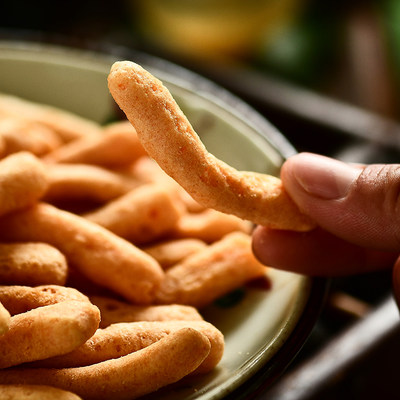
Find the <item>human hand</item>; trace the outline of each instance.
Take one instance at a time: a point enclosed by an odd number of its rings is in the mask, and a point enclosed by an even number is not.
[[[367,272],[393,266],[393,284],[396,297],[400,298],[400,164],[385,165],[383,164],[366,166],[349,164],[325,157],[307,153],[301,153],[290,158],[283,165],[281,175],[284,187],[302,211],[316,221],[319,227],[314,230],[304,233],[274,230],[258,226],[253,233],[253,250],[257,258],[265,264],[277,268],[314,276],[340,276]]]

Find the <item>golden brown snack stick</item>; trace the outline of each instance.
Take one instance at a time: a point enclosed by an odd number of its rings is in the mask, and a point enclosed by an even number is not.
[[[131,400],[155,391],[167,385],[178,381],[196,369],[208,355],[211,347],[209,339],[197,330],[190,328],[184,328],[165,337],[146,348],[122,357],[85,367],[56,369],[36,368],[26,368],[10,369],[0,371],[0,383],[5,384],[21,383],[28,384],[46,384],[72,391],[87,400],[95,399],[100,400]]]
[[[28,285],[32,286],[46,284],[64,285],[66,281],[68,272],[68,266],[65,256],[56,248],[46,243],[29,242],[15,243],[0,243],[0,282],[4,285]]]
[[[93,201],[101,203],[107,202],[125,194],[141,183],[134,179],[98,166],[82,164],[50,164],[46,167],[48,175],[49,186],[43,198],[44,201],[52,202],[62,200],[62,201],[79,199]]]
[[[42,359],[70,352],[90,338],[95,332],[98,327],[100,319],[100,313],[97,307],[88,302],[72,301],[67,301],[41,307],[11,317],[8,331],[0,336],[0,347],[1,351],[0,368],[6,368],[28,362]]]
[[[155,260],[137,247],[96,224],[81,217],[44,203],[40,203],[30,208],[10,215],[0,219],[1,230],[0,235],[3,239],[18,241],[39,241],[48,243],[58,248],[72,265],[93,281],[118,293],[133,302],[144,304],[152,302],[155,292],[164,276],[163,270]]]
[[[36,308],[61,302],[66,301],[76,301],[89,302],[89,298],[75,288],[56,285],[43,285],[34,287],[15,285],[10,286],[0,286],[0,301],[7,309],[11,315],[19,314],[30,310]]]
[[[4,305],[0,302],[0,336],[7,332],[8,331],[11,318],[10,312],[6,309]]]
[[[51,162],[92,164],[110,167],[116,167],[130,164],[140,157],[146,154],[138,138],[135,130],[131,124],[127,121],[113,123],[104,127],[102,134],[92,137],[82,137],[81,139],[73,141],[55,150],[44,157],[45,160]]]
[[[315,225],[309,218],[302,214],[283,188],[280,179],[269,175],[238,171],[210,154],[207,150],[166,87],[157,79],[137,64],[127,61],[115,62],[108,77],[109,89],[115,100],[135,128],[143,146],[150,156],[155,159],[164,171],[173,178],[202,205],[266,226],[274,228],[304,231],[312,229]]]
[[[164,172],[154,160],[147,156],[143,156],[131,165],[128,172],[135,178],[145,183],[159,183],[169,188],[172,192],[176,194],[179,200],[183,202],[188,212],[198,212],[202,211],[206,208],[200,204],[191,197],[180,185]]]
[[[29,364],[33,367],[60,368],[85,366],[120,357],[144,348],[166,336],[182,328],[192,328],[197,330],[206,336],[210,341],[211,347],[209,355],[195,371],[197,373],[205,373],[210,371],[218,364],[222,357],[224,349],[224,338],[222,333],[213,325],[205,321],[174,321],[160,322],[146,322],[116,323],[104,329],[98,329],[94,335],[83,344],[71,352],[67,354],[50,358]]]
[[[185,238],[181,239],[174,239],[154,244],[143,248],[143,250],[157,260],[163,269],[166,269],[181,261],[190,255],[195,253],[205,248],[208,245],[203,241],[198,239],[192,238]]]
[[[83,399],[74,393],[57,388],[49,386],[43,385],[20,385],[16,384],[14,385],[0,385],[0,398],[3,400],[70,400],[81,400]]]
[[[5,214],[31,205],[38,201],[44,194],[48,186],[48,182],[45,169],[43,163],[31,153],[25,152],[18,152],[6,157],[0,161],[0,216]]]
[[[196,238],[208,243],[211,243],[220,239],[229,233],[236,231],[250,233],[253,227],[252,223],[241,219],[233,215],[222,213],[213,209],[206,209],[205,211],[198,213],[185,213],[179,220],[174,230],[171,234],[172,237],[181,238]]]
[[[234,232],[215,242],[206,249],[196,253],[166,271],[164,279],[157,293],[157,302],[161,304],[177,303],[190,305],[200,308],[209,304],[221,296],[239,287],[249,280],[262,276],[266,273],[266,267],[257,261],[252,252],[251,245],[251,237],[245,233]]]
[[[7,155],[21,151],[27,151],[37,156],[42,156],[60,146],[62,142],[56,133],[43,125],[34,122],[30,122],[16,117],[7,117],[5,118],[0,118],[0,136],[4,143],[4,155]]]
[[[148,184],[136,188],[124,195],[108,203],[91,213],[84,215],[87,219],[136,244],[143,244],[157,239],[173,229],[181,216],[181,207],[169,190],[157,184]]]
[[[100,327],[103,328],[115,323],[126,322],[153,321],[171,321],[175,320],[192,321],[200,321],[204,319],[197,310],[196,308],[190,306],[175,304],[140,306],[131,304],[118,300],[109,297],[96,295],[97,296],[90,296],[90,301],[99,308],[101,313],[101,318]]]
[[[62,141],[67,142],[88,135],[97,135],[101,133],[102,129],[98,124],[85,118],[58,108],[36,102],[32,102],[15,96],[4,94],[0,94],[0,114],[13,117],[22,118],[26,120],[39,123],[53,130],[59,136]]]

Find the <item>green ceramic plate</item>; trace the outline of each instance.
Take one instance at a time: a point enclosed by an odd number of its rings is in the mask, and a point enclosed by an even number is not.
[[[277,174],[284,158],[293,153],[293,149],[280,133],[253,110],[230,94],[206,80],[186,70],[159,59],[123,50],[114,55],[24,42],[0,41],[0,92],[16,95],[31,100],[63,108],[102,123],[108,122],[116,117],[117,109],[108,92],[106,78],[111,65],[116,59],[130,59],[141,64],[162,80],[169,88],[201,137],[210,152],[239,169]],[[324,291],[322,283],[302,276],[270,269],[268,274],[270,287],[244,287],[217,302],[203,311],[204,317],[218,327],[225,335],[226,347],[224,357],[216,370],[206,376],[187,379],[179,384],[164,389],[149,398],[166,399],[190,399],[213,400],[232,396],[236,399],[243,398],[262,384],[267,384],[277,377],[292,359],[303,343],[315,320]]]

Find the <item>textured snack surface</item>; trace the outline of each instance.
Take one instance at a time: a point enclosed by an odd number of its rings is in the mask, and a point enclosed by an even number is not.
[[[112,66],[108,79],[110,92],[136,130],[141,143],[150,156],[155,159],[164,171],[173,178],[202,205],[272,228],[306,231],[314,227],[313,222],[299,211],[282,186],[280,179],[269,175],[238,171],[226,164],[209,153],[166,87],[157,79],[137,64],[127,61],[120,61]]]

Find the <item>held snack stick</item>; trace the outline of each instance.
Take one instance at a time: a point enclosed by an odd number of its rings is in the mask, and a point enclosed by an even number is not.
[[[19,241],[39,241],[48,243],[59,249],[73,265],[77,269],[94,282],[110,289],[123,296],[129,300],[141,304],[147,304],[152,302],[156,290],[164,276],[164,272],[155,260],[137,247],[100,226],[77,215],[64,211],[45,203],[39,203],[33,207],[11,214],[0,219],[1,230],[0,235],[3,239]]]
[[[120,357],[144,348],[172,333],[183,328],[192,328],[197,330],[209,338],[211,346],[210,351],[206,358],[194,372],[200,374],[206,373],[213,369],[218,363],[222,357],[224,349],[224,338],[221,332],[211,324],[205,321],[172,321],[158,322],[148,322],[116,323],[104,329],[98,329],[94,335],[83,344],[68,354],[62,355],[31,363],[30,367],[60,368],[85,366]]]
[[[161,82],[137,64],[128,61],[114,62],[108,77],[109,90],[117,103],[135,128],[143,146],[150,156],[155,159],[164,171],[173,178],[202,205],[272,228],[306,231],[316,226],[307,216],[303,215],[285,191],[280,179],[269,175],[250,172],[240,172],[218,159],[208,152],[198,136],[168,90],[163,86]]]
[[[100,313],[97,307],[87,302],[67,301],[51,305],[40,307],[11,317],[8,331],[0,336],[0,347],[1,351],[0,368],[5,368],[28,362],[42,359],[70,352],[90,338],[95,332],[98,327],[100,319]]]
[[[84,367],[56,369],[48,368],[21,368],[4,370],[0,371],[0,384],[13,384],[17,383],[30,384],[46,384],[70,391],[77,394],[87,400],[132,400],[144,395],[155,391],[166,385],[176,382],[194,371],[209,354],[211,346],[208,338],[197,330],[190,328],[183,328],[167,336],[143,349],[125,356]]]
[[[65,285],[68,272],[68,266],[64,255],[56,248],[46,243],[28,242],[20,243],[15,242],[11,243],[0,243],[0,282],[4,285],[28,285],[32,286],[46,284]]]

